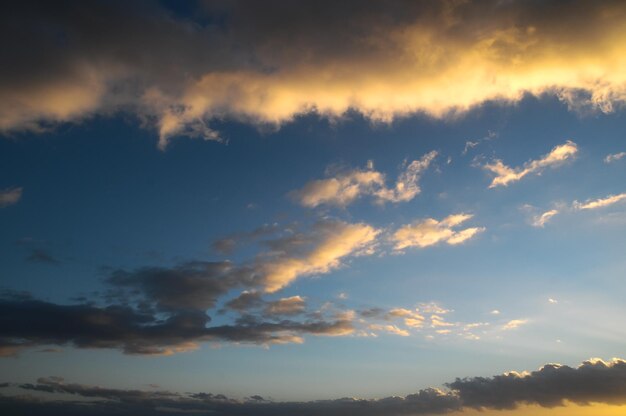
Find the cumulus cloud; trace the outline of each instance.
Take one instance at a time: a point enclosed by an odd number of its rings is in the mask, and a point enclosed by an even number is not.
[[[22,198],[23,188],[19,187],[17,188],[11,188],[0,190],[0,208],[3,208],[12,205],[16,204]]]
[[[531,223],[533,227],[540,227],[540,228],[544,227],[546,223],[552,219],[553,217],[559,213],[559,211],[555,209],[554,209],[547,211],[539,215],[534,216]]]
[[[588,200],[582,203],[574,200],[573,206],[575,209],[582,210],[590,210],[602,208],[618,203],[626,199],[626,193],[621,193],[623,194],[610,195],[605,198],[598,199],[592,200]]]
[[[34,416],[53,414],[82,415],[86,416],[106,414],[148,416],[154,416],[167,411],[174,413],[203,413],[224,416],[263,415],[282,416],[298,414],[313,416],[337,416],[349,414],[357,414],[366,416],[446,414],[469,408],[502,410],[516,408],[523,405],[537,405],[548,408],[563,406],[572,403],[583,405],[598,403],[621,405],[626,403],[626,361],[617,358],[608,362],[598,359],[591,359],[576,367],[557,364],[546,364],[538,370],[530,372],[511,372],[490,377],[459,378],[445,385],[446,389],[427,388],[406,396],[393,396],[376,399],[343,398],[300,402],[277,402],[255,395],[242,399],[231,398],[221,394],[205,393],[179,393],[162,390],[152,391],[116,389],[65,382],[61,377],[39,378],[36,383],[2,383],[1,388],[13,387],[22,392],[40,392],[37,398],[28,394],[0,395],[0,407],[9,414],[28,414]],[[57,400],[56,393],[91,399],[89,401]]]
[[[611,154],[607,155],[604,160],[605,163],[611,163],[620,160],[626,156],[626,152],[618,152],[620,153]]]
[[[399,176],[394,187],[388,189],[385,183],[385,175],[373,169],[371,162],[366,170],[357,169],[341,173],[327,179],[315,180],[308,183],[301,189],[291,192],[291,196],[302,206],[312,208],[322,205],[332,205],[345,207],[360,197],[368,195],[373,197],[375,202],[379,203],[392,202],[396,203],[410,201],[420,193],[418,182],[423,171],[427,169],[438,153],[431,151],[418,160],[413,161],[407,165]]]
[[[423,248],[445,242],[450,245],[455,245],[460,244],[470,239],[486,229],[483,227],[472,227],[457,231],[452,229],[473,217],[472,215],[460,213],[449,216],[440,221],[432,218],[417,221],[412,224],[403,226],[393,233],[391,237],[395,250],[402,250],[406,248],[413,247]]]
[[[536,371],[525,373],[512,372],[490,378],[478,377],[466,379],[458,379],[447,386],[455,391],[465,406],[479,408],[511,409],[521,404],[535,404],[546,407],[563,406],[565,401],[586,405],[595,402],[613,404],[626,404],[626,362],[620,359],[607,362],[597,359],[584,362],[576,368],[558,364],[548,364]]]
[[[496,175],[488,188],[494,188],[498,186],[508,186],[510,183],[519,181],[524,177],[532,173],[536,174],[540,174],[545,168],[558,166],[562,164],[566,161],[574,158],[578,151],[577,145],[569,139],[565,144],[559,145],[553,148],[551,152],[536,160],[532,160],[524,164],[522,167],[512,168],[506,165],[500,160],[497,159],[490,163],[483,165],[484,169],[488,170]]]
[[[6,63],[0,73],[0,130],[10,133],[27,129],[39,132],[58,122],[75,122],[94,115],[124,111],[137,115],[141,123],[157,130],[161,149],[175,136],[182,135],[217,140],[220,135],[211,128],[211,120],[227,118],[258,124],[280,125],[305,112],[335,118],[352,109],[374,120],[387,121],[421,111],[436,118],[463,112],[488,100],[517,101],[527,94],[554,94],[574,109],[589,108],[609,112],[626,100],[625,30],[622,23],[626,6],[618,1],[525,2],[521,1],[418,2],[397,0],[390,3],[316,1],[296,8],[288,2],[277,0],[258,5],[253,2],[208,2],[197,8],[196,15],[176,13],[162,3],[99,2],[90,6],[76,0],[59,9],[49,8],[46,2],[29,1],[11,5],[2,15],[0,40]]]

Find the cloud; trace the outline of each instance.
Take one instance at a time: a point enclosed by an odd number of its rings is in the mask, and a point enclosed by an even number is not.
[[[589,210],[603,208],[620,202],[626,199],[626,193],[615,195],[610,195],[605,198],[598,199],[594,200],[588,200],[583,203],[577,202],[579,201],[574,201],[573,206],[575,209],[582,210]]]
[[[361,197],[368,195],[373,197],[376,203],[395,202],[408,202],[421,192],[418,183],[422,172],[426,170],[438,153],[431,151],[418,160],[413,161],[407,165],[399,176],[393,188],[387,188],[385,184],[385,175],[373,169],[371,165],[365,170],[357,169],[340,173],[333,177],[326,179],[310,181],[302,189],[291,192],[290,196],[303,206],[313,208],[322,205],[332,205],[344,207]]]
[[[33,249],[30,254],[26,257],[26,261],[33,263],[40,263],[44,264],[57,265],[60,263],[58,259],[53,256],[45,250],[41,249]]]
[[[560,212],[559,211],[555,209],[554,209],[547,211],[539,215],[534,216],[531,223],[532,226],[541,228],[556,215]]]
[[[494,188],[498,186],[508,186],[511,182],[516,182],[531,173],[540,174],[542,170],[548,167],[553,167],[558,166],[568,160],[574,158],[578,151],[577,145],[569,139],[565,144],[559,145],[553,148],[551,152],[537,160],[532,160],[524,164],[523,167],[513,168],[505,165],[502,161],[497,159],[490,163],[483,165],[484,169],[488,170],[496,175],[489,187]]]
[[[238,296],[225,304],[225,308],[243,313],[249,313],[254,310],[259,311],[266,317],[271,317],[290,316],[302,314],[306,311],[306,298],[299,296],[293,296],[270,301],[264,300],[261,293],[245,291]]]
[[[528,319],[515,319],[509,321],[502,326],[503,331],[504,330],[513,330],[518,328],[528,323]]]
[[[149,267],[141,268],[133,271],[115,270],[105,281],[113,287],[129,291],[123,293],[124,296],[136,293],[145,300],[159,309],[167,311],[186,309],[194,309],[202,311],[213,307],[218,298],[234,288],[242,286],[250,286],[254,284],[254,271],[245,267],[240,267],[230,262],[201,262],[197,261],[181,264],[172,268]]]
[[[270,236],[280,230],[277,224],[265,224],[249,232],[234,233],[217,240],[212,243],[212,248],[220,254],[231,254],[237,246],[252,242],[260,238]]]
[[[613,404],[626,404],[626,362],[617,358],[608,363],[598,359],[583,362],[579,367],[574,368],[558,364],[547,364],[537,371],[524,374],[513,372],[489,378],[480,377],[465,379],[459,379],[446,385],[455,391],[465,406],[479,408],[512,409],[523,403],[528,404],[535,404],[545,407],[563,406],[565,400],[575,403],[585,405],[595,402]]]
[[[425,2],[395,1],[391,4],[350,1],[342,4],[322,0],[299,8],[277,0],[260,5],[235,2],[208,2],[188,16],[167,8],[166,3],[142,3],[104,2],[89,6],[77,1],[68,3],[63,9],[50,9],[45,2],[30,1],[7,9],[2,17],[0,37],[6,63],[0,73],[0,129],[7,133],[26,130],[42,131],[59,122],[78,122],[94,115],[108,115],[121,111],[135,114],[140,123],[157,131],[161,149],[174,137],[184,135],[217,141],[219,134],[210,127],[213,120],[227,118],[255,124],[281,125],[306,112],[336,119],[352,109],[373,120],[386,121],[420,112],[439,118],[460,113],[490,100],[515,102],[527,94],[556,96],[574,110],[589,109],[608,112],[623,104],[626,94],[625,30],[621,24],[626,6],[619,1],[573,1],[564,3],[508,1]]]
[[[255,259],[238,264],[228,261],[215,262],[193,261],[166,268],[162,267],[146,267],[133,270],[115,270],[106,279],[106,283],[115,289],[109,292],[112,299],[118,297],[125,299],[139,298],[158,309],[168,311],[182,309],[205,310],[214,306],[217,299],[235,288],[260,289],[268,293],[273,293],[287,286],[299,277],[325,274],[340,267],[343,261],[350,256],[369,255],[380,231],[364,223],[351,224],[342,221],[322,220],[311,226],[309,230],[265,241],[270,250],[260,252]],[[254,300],[256,294],[247,294],[248,301]]]
[[[296,315],[300,314],[304,312],[306,308],[306,302],[304,298],[300,296],[292,296],[290,297],[284,298],[274,301],[268,302],[264,312],[265,315]]]
[[[71,345],[78,348],[96,348],[119,349],[128,354],[157,355],[168,355],[198,349],[201,342],[220,341],[247,343],[264,345],[303,342],[302,335],[333,336],[350,335],[354,330],[352,322],[346,319],[330,320],[263,320],[259,317],[247,316],[232,323],[216,326],[209,326],[211,319],[206,313],[198,310],[178,310],[167,315],[143,312],[129,306],[115,305],[101,307],[85,304],[61,305],[33,299],[9,298],[0,300],[0,355],[8,356],[13,355],[26,348],[51,345]]]
[[[483,227],[476,227],[468,228],[458,231],[453,230],[453,228],[470,219],[473,215],[460,213],[449,216],[440,221],[430,218],[423,220],[417,221],[411,224],[400,227],[391,237],[395,250],[401,250],[411,247],[417,247],[422,248],[438,244],[444,242],[450,245],[455,245],[460,244],[470,239],[486,229]]]
[[[153,391],[116,389],[65,382],[62,378],[39,378],[36,383],[6,383],[0,386],[17,388],[25,392],[39,392],[38,398],[25,394],[0,395],[0,408],[11,414],[28,414],[34,416],[53,414],[80,415],[86,416],[106,414],[145,416],[154,416],[167,411],[171,413],[201,413],[222,416],[264,415],[281,416],[300,414],[314,416],[337,416],[356,413],[364,416],[445,414],[470,408],[504,410],[526,405],[537,405],[548,408],[566,406],[568,402],[583,405],[594,403],[617,405],[626,404],[626,361],[617,358],[607,362],[597,359],[591,359],[576,367],[557,364],[547,364],[535,371],[522,373],[514,372],[488,377],[459,378],[445,385],[446,389],[427,388],[406,396],[393,396],[376,399],[343,398],[300,402],[276,402],[254,395],[242,400],[231,398],[221,394],[203,393],[178,393],[162,390]],[[91,399],[89,401],[57,399],[56,393]]]
[[[286,286],[298,277],[302,276],[327,273],[341,265],[341,260],[350,255],[370,254],[370,249],[380,231],[364,223],[351,224],[339,221],[326,221],[317,223],[310,234],[306,238],[306,244],[294,248],[292,244],[286,245],[272,256],[258,261],[256,268],[261,277],[262,284],[266,292],[272,293]]]
[[[17,188],[11,188],[0,190],[0,208],[3,208],[12,205],[16,204],[22,198],[23,188],[19,187]]]
[[[608,164],[616,161],[620,160],[626,156],[626,152],[618,152],[620,153],[611,154],[607,155],[604,160],[604,162]]]

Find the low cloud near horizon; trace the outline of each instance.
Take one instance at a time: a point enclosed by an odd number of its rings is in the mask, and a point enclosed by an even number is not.
[[[41,377],[34,383],[17,383],[5,382],[0,385],[0,407],[16,413],[27,413],[32,416],[48,414],[85,415],[147,415],[188,413],[232,416],[255,415],[280,415],[334,416],[356,414],[367,416],[433,415],[457,412],[469,409],[484,410],[506,410],[531,405],[547,408],[594,404],[621,405],[626,404],[626,361],[616,358],[608,362],[596,358],[585,361],[576,367],[551,363],[531,372],[510,372],[490,377],[459,378],[442,388],[427,388],[406,396],[394,396],[377,399],[344,398],[301,402],[279,402],[255,394],[243,399],[230,398],[222,394],[204,393],[179,393],[162,390],[132,390],[116,389],[65,382],[62,377]],[[2,394],[6,388],[14,394]]]

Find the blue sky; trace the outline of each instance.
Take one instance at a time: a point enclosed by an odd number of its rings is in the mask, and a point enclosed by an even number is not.
[[[240,399],[258,394],[280,407],[291,402],[356,397],[367,399],[409,395],[432,386],[440,388],[458,377],[487,377],[510,371],[531,371],[547,363],[562,363],[581,371],[601,365],[609,371],[622,371],[623,361],[584,361],[592,357],[621,357],[624,350],[626,215],[626,125],[619,68],[609,45],[623,33],[622,7],[608,1],[597,6],[551,4],[568,18],[551,32],[538,14],[541,6],[491,4],[497,23],[488,55],[482,56],[486,34],[463,50],[457,31],[473,34],[479,4],[450,9],[461,18],[458,28],[442,34],[421,19],[431,14],[445,20],[446,13],[433,6],[342,9],[326,4],[305,12],[277,3],[269,6],[276,14],[250,18],[256,7],[194,3],[183,11],[167,3],[143,3],[120,21],[121,34],[144,27],[146,35],[122,47],[114,33],[95,36],[79,19],[92,13],[71,1],[64,10],[54,12],[38,5],[11,12],[62,37],[19,33],[46,46],[30,58],[51,64],[50,76],[41,82],[39,71],[17,55],[15,65],[24,67],[23,91],[7,83],[0,91],[13,106],[0,105],[0,276],[1,301],[0,368],[8,387],[95,397],[75,386],[104,386],[124,391],[213,392]],[[413,48],[417,57],[432,66],[406,79],[406,55],[391,61],[384,48],[364,52],[361,45],[377,27],[353,33],[334,22],[346,13],[365,24],[373,13],[382,13],[402,29],[384,41],[395,47]],[[454,60],[425,59],[422,32],[439,37]],[[589,35],[604,42],[599,53],[571,32],[590,6]],[[312,30],[324,20],[348,46],[336,46]],[[444,391],[461,404],[446,411],[475,407],[460,385]],[[204,45],[226,54],[222,62],[192,54]],[[111,19],[123,10],[119,4],[92,3]],[[549,53],[555,44],[572,56],[570,67]],[[218,414],[245,414],[246,400]],[[467,69],[465,84],[462,65],[474,62],[481,70]],[[276,19],[287,19],[276,30],[269,29]],[[344,78],[366,61],[372,65]],[[14,406],[10,393],[0,406]],[[567,391],[557,398],[577,402]],[[415,21],[394,14],[404,9]],[[288,18],[304,25],[294,30]],[[431,98],[438,85],[442,97]],[[475,81],[492,74],[494,81]],[[433,72],[442,66],[443,80]]]

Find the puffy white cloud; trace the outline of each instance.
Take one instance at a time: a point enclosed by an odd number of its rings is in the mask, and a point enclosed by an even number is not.
[[[496,175],[488,188],[494,188],[498,186],[508,186],[510,183],[515,182],[532,173],[538,174],[544,169],[548,167],[554,167],[560,165],[566,161],[574,158],[578,151],[577,145],[569,139],[566,143],[554,147],[551,152],[537,160],[532,160],[524,164],[522,167],[512,168],[506,165],[500,160],[497,159],[490,163],[484,165],[483,167]]]

